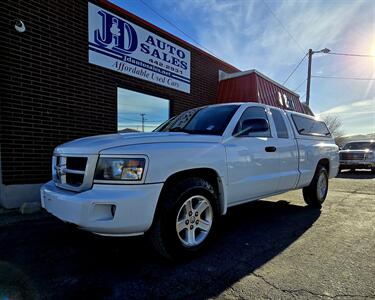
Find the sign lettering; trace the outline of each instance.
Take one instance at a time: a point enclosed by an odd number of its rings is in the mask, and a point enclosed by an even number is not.
[[[151,32],[93,4],[89,2],[88,6],[89,20],[89,62],[100,66],[161,85],[188,93],[190,93],[190,51],[187,50]]]

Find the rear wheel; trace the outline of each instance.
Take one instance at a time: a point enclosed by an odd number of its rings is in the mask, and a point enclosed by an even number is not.
[[[207,181],[201,178],[194,177],[185,179],[170,185],[162,194],[153,225],[148,234],[152,245],[159,254],[166,258],[174,260],[190,258],[203,250],[208,244],[214,230],[218,216],[218,202],[216,193],[212,185]]]
[[[328,192],[328,173],[326,168],[322,165],[318,165],[312,181],[309,186],[303,188],[303,196],[306,204],[312,207],[316,207],[320,208],[325,200]]]

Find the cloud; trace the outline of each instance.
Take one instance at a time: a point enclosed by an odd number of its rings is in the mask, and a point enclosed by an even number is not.
[[[316,50],[326,47],[336,52],[357,53],[367,53],[373,38],[374,19],[373,14],[375,5],[373,0],[339,1],[315,0],[311,1],[289,0],[279,1],[263,0],[153,0],[151,4],[160,14],[175,24],[200,44],[214,52],[218,57],[242,70],[255,69],[282,83],[309,48]],[[374,82],[319,79],[315,78],[312,82],[311,97],[312,109],[323,114],[337,114],[343,118],[344,127],[350,132],[356,130],[366,132],[374,132]],[[314,54],[313,65],[313,74],[323,74],[327,76],[358,77],[375,77],[374,65],[368,59],[328,55]],[[139,6],[138,14],[165,29],[199,47],[196,43],[142,5]],[[294,89],[300,85],[301,94],[304,95],[306,72],[306,60],[286,84],[289,88]],[[132,7],[132,1],[117,1],[121,5]],[[138,109],[127,109],[134,114],[139,113]],[[153,109],[145,113],[150,114],[159,109]],[[127,108],[119,106],[120,111]],[[290,37],[289,33],[293,36],[295,40]],[[277,19],[281,20],[282,26]]]
[[[337,106],[329,109],[317,115],[321,117],[332,115],[338,116],[342,122],[345,134],[352,134],[375,133],[375,99],[371,99],[361,100],[346,104]]]
[[[291,0],[285,1],[255,0],[251,1],[193,0],[186,0],[173,3],[174,7],[173,16],[181,23],[189,24],[188,32],[198,39],[200,43],[214,52],[217,56],[243,70],[255,68],[277,81],[282,82],[309,48],[316,49],[328,48],[333,49],[338,49],[349,42],[355,43],[348,32],[362,27],[353,27],[354,22],[367,11],[374,7],[372,2],[364,0],[354,1],[295,1]],[[345,82],[315,82],[313,94],[315,104],[319,103],[318,111],[327,106],[326,98],[335,99],[332,103],[340,104],[327,110],[321,114],[338,114],[343,120],[343,126],[346,132],[374,132],[374,110],[375,104],[372,98],[371,82],[363,91],[358,93],[359,83],[349,85]],[[338,58],[315,54],[313,66],[319,74],[331,72],[335,75],[335,64]],[[292,88],[298,86],[306,76],[305,63],[289,82]],[[346,60],[344,66],[346,74],[352,71]],[[282,23],[286,31],[272,13],[273,12]],[[353,104],[340,105],[343,101]],[[169,0],[165,0],[164,5],[168,5]],[[369,100],[358,100],[358,96],[362,98]],[[322,86],[327,86],[323,92]],[[356,71],[363,72],[363,68]],[[293,36],[295,40],[290,37],[289,33]]]
[[[351,105],[354,107],[368,107],[374,109],[375,109],[375,99],[371,99],[367,100],[363,100],[355,102],[354,101]]]
[[[208,0],[204,1],[196,0],[173,2],[176,18],[184,20],[193,26],[194,34],[200,43],[211,50],[221,58],[233,64],[243,70],[261,67],[261,71],[271,76],[276,75],[275,66],[285,66],[289,67],[295,64],[309,48],[319,49],[334,44],[343,34],[354,18],[362,8],[364,1],[339,2],[335,1],[286,1],[274,2],[265,0],[267,5],[262,1],[236,1]],[[272,14],[272,11],[297,41],[295,42]],[[165,0],[163,5],[171,5],[169,0]]]
[[[119,119],[122,120],[127,119],[127,121],[134,121],[141,120],[141,113],[146,113],[146,120],[149,122],[154,121],[158,122],[160,121],[164,121],[169,118],[169,109],[170,101],[165,99],[160,98],[120,88],[118,91],[118,111]]]
[[[325,115],[338,115],[343,114],[350,115],[367,114],[374,114],[375,112],[375,99],[367,99],[369,100],[364,100],[354,101],[354,102],[342,105],[336,106],[323,112],[319,113],[320,116]],[[374,117],[375,119],[375,114]]]

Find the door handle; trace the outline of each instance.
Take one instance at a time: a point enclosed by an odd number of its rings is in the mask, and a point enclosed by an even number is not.
[[[269,147],[265,147],[265,151],[268,152],[274,152],[278,149],[276,147],[272,146],[267,146]]]

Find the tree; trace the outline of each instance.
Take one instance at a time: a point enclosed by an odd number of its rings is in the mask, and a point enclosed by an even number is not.
[[[345,139],[344,137],[344,133],[342,127],[342,122],[340,118],[336,115],[324,115],[326,116],[322,116],[322,119],[326,124],[335,140],[335,143],[340,146],[344,143]]]

